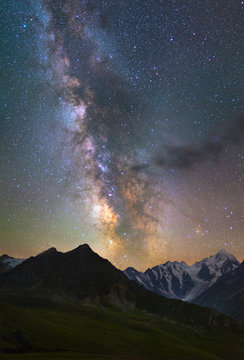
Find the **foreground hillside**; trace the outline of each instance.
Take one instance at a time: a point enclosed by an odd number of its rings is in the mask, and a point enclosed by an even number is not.
[[[19,306],[1,303],[0,322],[0,359],[46,359],[131,359],[164,359],[221,360],[226,359],[239,360],[244,358],[244,338],[234,333],[219,329],[204,331],[194,331],[189,328],[181,326],[146,313],[132,312],[122,312],[111,309],[103,309],[81,306],[73,306],[55,303],[49,300],[37,298],[21,298],[23,304]]]

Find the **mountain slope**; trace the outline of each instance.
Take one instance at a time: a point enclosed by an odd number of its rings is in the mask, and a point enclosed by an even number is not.
[[[23,262],[20,266],[0,276],[0,291],[20,290],[22,289],[37,292],[42,292],[51,296],[64,296],[76,299],[83,300],[87,299],[96,302],[96,298],[104,299],[108,296],[112,296],[113,292],[117,292],[117,296],[123,303],[123,288],[130,288],[131,284],[125,276],[108,261],[102,258],[91,250],[88,245],[83,245],[67,253],[58,252],[56,249],[52,248],[42,253],[35,257],[32,257]]]
[[[0,298],[5,299],[10,293],[19,294],[28,294],[31,296],[41,295],[54,299],[60,299],[67,302],[89,304],[106,307],[113,306],[117,308],[130,310],[135,309],[146,311],[187,325],[205,328],[211,326],[221,327],[226,326],[233,327],[237,326],[232,320],[225,317],[215,311],[199,307],[195,305],[176,300],[170,300],[146,290],[133,281],[130,281],[123,272],[115,268],[109,261],[102,258],[91,250],[88,245],[83,245],[67,253],[60,253],[55,249],[51,249],[35,257],[31,257],[18,266],[8,272],[4,273],[0,275]]]
[[[193,301],[195,303],[203,306],[207,306],[216,309],[221,312],[230,316],[244,323],[244,261],[235,271],[227,273],[217,280],[217,282],[210,288],[204,292]]]
[[[190,301],[196,297],[214,284],[219,277],[226,273],[235,269],[239,266],[238,260],[232,255],[222,249],[217,254],[205,259],[190,266],[183,262],[168,262],[164,264],[156,266],[143,272],[140,272],[133,268],[127,268],[124,272],[128,278],[137,282],[145,288],[152,291],[169,298],[175,298]]]
[[[16,266],[22,263],[25,259],[14,258],[9,256],[5,254],[5,255],[0,256],[0,274],[6,272],[10,270]]]
[[[53,302],[45,303],[41,298],[31,299],[25,298],[25,304],[13,305],[4,303],[0,303],[1,310],[0,315],[0,359],[42,360],[59,359],[114,360],[149,360],[153,359],[170,360],[239,360],[244,358],[244,339],[242,334],[232,333],[227,330],[211,329],[207,331],[197,331],[179,326],[152,315],[138,312],[122,312],[93,307],[77,306]]]

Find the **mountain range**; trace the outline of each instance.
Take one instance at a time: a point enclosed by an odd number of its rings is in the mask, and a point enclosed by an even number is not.
[[[23,353],[18,359],[25,359],[26,353],[34,353],[27,359],[71,359],[75,358],[98,359],[149,359],[154,358],[163,359],[213,359],[244,359],[244,330],[241,324],[213,309],[175,299],[169,299],[149,290],[130,279],[107,260],[95,253],[85,244],[65,254],[52,248],[38,255],[19,262],[7,256],[1,257],[0,263],[5,264],[8,259],[9,268],[0,274],[0,352],[5,353],[3,359],[12,359],[12,352]],[[215,274],[224,273],[227,268],[226,275],[237,273],[237,283],[240,276],[238,272],[239,267],[236,260],[222,251],[213,258],[202,262],[198,272],[202,270],[201,275],[206,282],[206,274],[213,279],[213,268]],[[211,266],[211,270],[205,272],[203,264]],[[229,271],[230,261],[234,270]],[[217,285],[223,276],[214,283]],[[172,264],[172,271],[177,274]]]
[[[74,303],[81,303],[97,306],[114,306],[121,309],[141,309],[162,316],[170,317],[169,319],[192,325],[201,321],[206,324],[217,324],[227,321],[217,313],[208,311],[204,308],[175,300],[167,299],[152,292],[146,290],[135,282],[128,279],[124,273],[116,268],[107,260],[102,258],[97,254],[93,252],[89,246],[85,244],[69,252],[65,253],[60,252],[52,248],[34,257],[29,258],[10,270],[5,272],[0,275],[0,298],[7,293],[15,292],[34,295],[36,294],[46,296],[56,299],[61,298]]]
[[[183,262],[179,262],[175,261],[156,266],[143,272],[138,271],[131,267],[127,268],[124,272],[128,278],[135,281],[147,289],[168,298],[173,298],[208,307],[213,308],[244,323],[244,264],[239,262],[233,255],[222,249],[216,254],[200,261],[190,266]]]
[[[131,267],[127,268],[124,272],[128,278],[137,282],[147,289],[169,298],[175,298],[190,302],[210,287],[224,274],[236,269],[240,263],[233,255],[229,254],[226,250],[222,249],[217,254],[204,259],[190,266],[184,262],[180,262],[176,261],[172,262],[169,261],[164,264],[147,269],[145,272],[141,272]]]

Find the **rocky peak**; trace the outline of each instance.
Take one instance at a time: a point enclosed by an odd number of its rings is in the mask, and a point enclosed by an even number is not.
[[[38,257],[42,256],[54,254],[59,252],[57,250],[55,247],[52,247],[48,249],[37,255]]]

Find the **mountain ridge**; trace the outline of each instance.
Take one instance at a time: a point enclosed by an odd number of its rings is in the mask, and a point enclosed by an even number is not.
[[[129,278],[137,282],[149,290],[169,298],[174,298],[186,301],[191,301],[214,284],[217,280],[220,277],[225,273],[233,270],[239,266],[239,262],[234,255],[228,253],[225,249],[221,249],[216,254],[190,265],[186,264],[184,261],[180,262],[176,261],[172,262],[168,260],[165,264],[158,265],[148,269],[144,272],[138,271],[132,267],[125,269],[124,272]]]
[[[221,276],[211,287],[202,293],[196,298],[193,301],[193,303],[203,306],[213,308],[244,323],[244,260],[236,269]]]
[[[163,297],[146,290],[134,281],[129,280],[123,272],[113,266],[107,259],[103,259],[97,254],[87,245],[82,245],[77,248],[66,253],[62,253],[54,250],[43,252],[35,257],[31,257],[9,271],[0,275],[0,299],[5,298],[10,294],[23,294],[23,296],[43,296],[54,299],[61,299],[68,302],[80,304],[88,304],[94,306],[110,307],[114,306],[119,309],[144,311],[190,326],[202,327],[214,326],[212,327],[227,326],[236,327],[235,323],[229,318],[215,311],[204,308],[178,300],[167,299]]]

